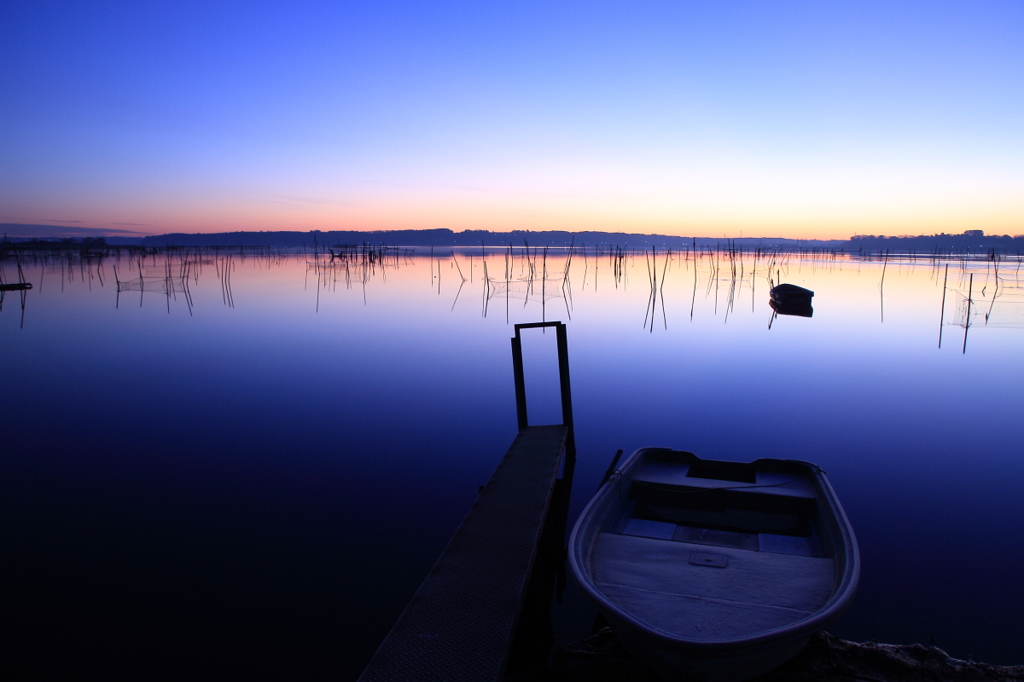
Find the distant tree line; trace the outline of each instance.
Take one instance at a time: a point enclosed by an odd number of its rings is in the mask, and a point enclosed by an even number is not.
[[[868,252],[882,252],[886,251],[903,253],[912,252],[918,253],[959,254],[992,252],[1024,254],[1024,235],[985,235],[982,230],[969,230],[961,234],[940,234],[924,236],[890,236],[856,235],[849,240],[849,250]]]
[[[786,251],[823,250],[838,252],[871,253],[963,254],[1000,253],[1024,254],[1024,235],[985,235],[982,230],[969,230],[961,234],[941,234],[922,236],[857,235],[847,240],[801,240],[781,238],[714,238],[590,231],[575,232],[546,230],[541,231],[519,230],[508,232],[494,232],[487,230],[467,230],[460,232],[443,229],[369,231],[244,231],[217,233],[177,233],[139,237],[114,236],[74,238],[4,237],[0,243],[28,243],[90,247],[129,245],[151,247],[184,246],[212,247],[329,248],[341,245],[354,245],[456,248],[521,246],[542,247],[588,247],[640,249],[652,248],[682,250],[696,247],[701,249],[782,250]],[[8,225],[14,229],[27,226]]]
[[[799,248],[841,248],[845,241],[799,240],[780,238],[751,238],[739,239],[671,236],[667,235],[588,231],[577,232],[516,230],[509,232],[494,232],[487,230],[467,230],[458,232],[443,229],[377,231],[239,232],[204,234],[168,234],[141,238],[141,244],[148,246],[185,245],[194,246],[237,246],[306,247],[364,243],[419,247],[489,247],[520,246],[543,247],[594,246],[644,249],[654,247],[669,249],[702,248],[727,248],[734,246],[746,249]]]

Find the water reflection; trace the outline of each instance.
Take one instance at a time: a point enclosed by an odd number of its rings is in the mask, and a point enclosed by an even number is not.
[[[2,312],[4,299],[8,292],[19,292],[21,314],[19,326],[23,329],[27,296],[28,291],[32,289],[32,284],[26,280],[20,259],[16,260],[17,276],[17,282],[8,282],[5,277],[2,262],[0,262],[0,312]]]
[[[552,269],[549,273],[549,248],[531,250],[525,245],[517,261],[512,247],[505,250],[501,278],[489,274],[487,259],[483,260],[484,284],[482,315],[486,318],[491,301],[504,301],[506,323],[510,318],[511,300],[522,301],[524,309],[531,301],[539,301],[541,321],[547,321],[547,305],[549,301],[561,299],[567,318],[571,320],[572,312],[570,269],[574,251],[570,248],[561,258],[561,267],[557,266],[552,258]],[[561,270],[561,276],[550,276]]]
[[[163,273],[153,275],[151,267],[148,272],[144,272],[143,259],[139,258],[135,263],[138,275],[121,280],[116,264],[112,265],[116,289],[115,308],[119,308],[121,293],[134,291],[139,292],[139,306],[142,307],[146,291],[152,294],[162,294],[166,300],[168,315],[172,299],[177,300],[177,294],[181,293],[188,307],[189,314],[192,315],[192,301],[189,289],[189,277],[198,277],[198,273],[192,273],[192,261],[187,257],[180,260],[175,268],[170,257],[163,262]]]
[[[381,245],[375,246],[365,243],[361,245],[339,244],[334,247],[315,248],[313,254],[306,259],[306,282],[308,286],[308,273],[313,272],[317,278],[315,311],[319,313],[320,291],[336,291],[339,283],[343,283],[345,289],[349,289],[358,284],[362,290],[364,306],[366,302],[366,285],[370,280],[378,275],[386,282],[388,269],[397,269],[403,261],[407,261],[412,253],[412,249]]]
[[[943,266],[943,290],[940,314],[939,349],[942,343],[943,328],[946,324],[963,328],[962,354],[966,352],[968,332],[979,325],[983,329],[1024,329],[1024,285],[1020,278],[1021,258],[1016,258],[1000,273],[1000,265],[1004,260],[1002,256],[994,255],[985,259],[984,271],[970,267],[968,263],[960,259],[958,271],[953,271],[957,281],[951,284],[949,280],[949,262]],[[952,307],[950,321],[946,320],[947,305]],[[976,288],[974,275],[978,275],[980,288]]]
[[[738,313],[737,304],[744,295],[750,296],[750,313],[757,313],[759,286],[770,292],[782,278],[798,273],[804,283],[835,273],[852,284],[867,266],[877,269],[878,323],[885,323],[894,265],[900,280],[926,267],[931,273],[939,309],[939,349],[947,326],[963,328],[962,354],[973,329],[1024,329],[1024,289],[1020,281],[1021,258],[994,254],[973,258],[881,254],[877,256],[828,252],[799,254],[770,250],[713,249],[643,250],[582,245],[565,248],[523,246],[423,254],[409,248],[361,245],[316,246],[311,252],[294,254],[265,249],[100,247],[3,249],[0,260],[0,313],[15,290],[20,297],[18,324],[24,327],[30,278],[39,282],[32,295],[41,295],[48,278],[59,277],[61,292],[71,285],[104,290],[108,279],[113,280],[114,306],[118,310],[123,293],[138,294],[139,307],[155,295],[168,313],[179,302],[192,316],[205,267],[215,275],[217,296],[225,308],[236,308],[236,278],[241,267],[246,268],[246,287],[265,287],[273,270],[283,277],[297,263],[304,264],[303,289],[313,289],[312,310],[320,313],[323,295],[358,290],[362,304],[369,305],[368,291],[387,284],[404,267],[415,273],[424,264],[432,292],[447,299],[447,312],[456,313],[472,299],[480,317],[490,317],[498,305],[506,322],[511,322],[516,309],[543,321],[554,315],[571,321],[578,313],[576,295],[587,294],[586,313],[598,314],[591,301],[600,300],[614,306],[635,299],[638,326],[650,334],[657,328],[668,333],[670,319],[696,321],[701,314],[719,318],[727,325]],[[812,317],[815,311],[809,304],[767,298],[770,329],[778,316]],[[849,309],[855,286],[828,301]],[[641,291],[629,286],[638,277],[647,283]]]
[[[0,494],[11,620],[32,623],[35,640],[59,643],[65,659],[121,641],[141,659],[324,667],[335,678],[354,678],[429,569],[517,430],[508,350],[509,325],[552,318],[567,320],[574,386],[579,488],[572,496],[570,522],[592,493],[615,449],[672,445],[698,454],[742,461],[773,456],[814,461],[827,469],[859,536],[865,564],[861,593],[834,633],[858,639],[928,641],[959,655],[1017,664],[1024,587],[1013,569],[1024,562],[1024,292],[1018,259],[568,247],[344,252],[336,246],[295,254],[238,250],[27,251],[0,258],[4,283],[25,279],[34,288],[8,294],[0,311],[1,382],[19,394],[5,405]],[[814,320],[778,319],[766,330],[772,282],[789,282],[815,291]],[[572,595],[556,626],[559,638],[578,635]],[[802,416],[799,429],[779,429],[779,409]],[[12,295],[33,299],[23,325]],[[935,347],[935,307],[942,332],[955,334]],[[57,624],[72,623],[76,637],[65,637]]]

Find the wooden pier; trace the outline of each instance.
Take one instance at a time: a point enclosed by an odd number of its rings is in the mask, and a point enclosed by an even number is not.
[[[512,345],[519,433],[430,573],[429,573],[360,678],[360,682],[443,681],[448,682],[501,680],[508,662],[530,580],[548,523],[565,523],[564,512],[551,510],[557,484],[567,492],[571,482],[575,453],[565,327],[561,322],[516,325]],[[520,336],[521,328],[555,327],[557,335],[563,424],[547,426],[528,425]],[[568,502],[568,494],[558,496],[561,506]]]

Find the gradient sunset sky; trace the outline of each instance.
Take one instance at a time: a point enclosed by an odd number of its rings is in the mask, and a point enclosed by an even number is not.
[[[78,225],[149,233],[329,229],[585,229],[697,236],[843,238],[856,234],[925,234],[981,229],[989,233],[1024,234],[1024,2],[705,2],[567,3],[511,2],[190,3],[8,2],[0,12],[0,222]]]

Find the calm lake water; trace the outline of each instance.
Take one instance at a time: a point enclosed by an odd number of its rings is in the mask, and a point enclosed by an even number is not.
[[[431,257],[421,249],[381,265],[313,268],[309,256],[258,257],[204,253],[184,270],[179,256],[22,264],[32,291],[6,293],[0,315],[3,396],[0,495],[5,640],[16,644],[2,666],[12,671],[238,676],[355,679],[430,567],[517,433],[509,341],[516,322],[560,320],[567,322],[578,453],[570,521],[579,514],[616,450],[665,445],[720,459],[793,458],[816,462],[826,470],[856,530],[864,564],[858,597],[832,633],[855,640],[934,643],[954,656],[1007,664],[1024,663],[1024,275],[1019,260],[960,262],[946,262],[819,257],[657,253],[653,306],[650,255],[573,257],[567,273],[564,251],[538,252],[530,264],[518,248],[510,265],[503,250]],[[524,332],[531,423],[558,422],[554,333]],[[768,275],[815,290],[813,317],[771,316]],[[572,592],[554,614],[560,639],[586,636],[594,613]],[[974,298],[964,345],[967,288]],[[16,280],[16,266],[4,262],[4,282]]]

